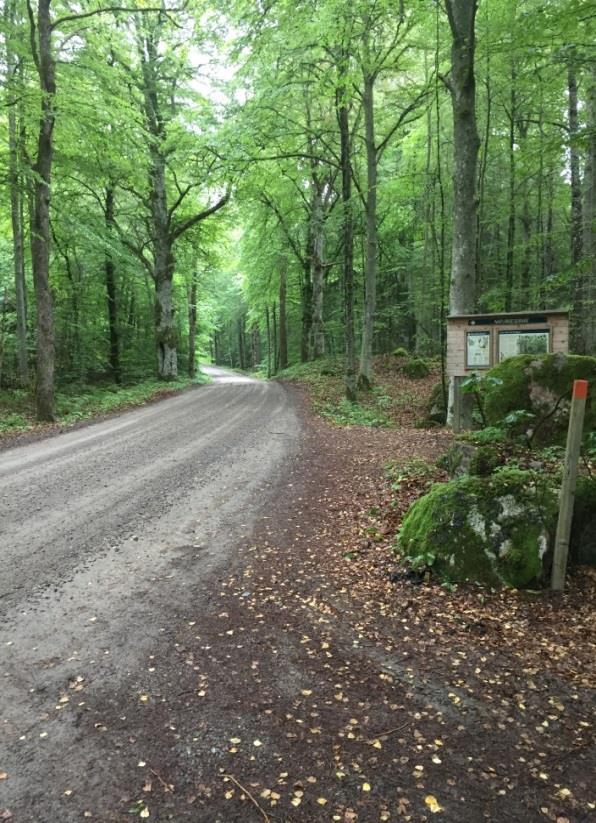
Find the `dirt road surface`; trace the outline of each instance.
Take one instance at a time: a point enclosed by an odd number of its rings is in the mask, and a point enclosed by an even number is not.
[[[402,497],[388,487],[384,469],[388,459],[434,461],[446,446],[446,432],[403,427],[390,430],[336,428],[310,414],[298,390],[214,372],[214,384],[64,435],[5,451],[0,457],[0,658],[0,819],[20,823],[124,823],[138,819],[156,823],[426,823],[585,823],[594,819],[596,748],[594,741],[592,579],[586,571],[569,597],[556,601],[529,594],[490,592],[472,587],[451,592],[436,583],[418,586],[393,574],[392,533],[379,534],[369,518]]]
[[[106,808],[119,807],[119,767],[104,757],[100,726],[91,735],[80,725],[91,695],[128,694],[138,700],[151,680],[149,657],[160,644],[167,644],[177,624],[211,598],[218,574],[229,564],[234,549],[265,510],[280,471],[291,460],[300,436],[300,424],[283,388],[208,368],[215,382],[141,410],[36,443],[6,451],[0,457],[0,659],[0,770],[9,776],[0,782],[0,808],[9,809],[15,821],[62,821],[82,819],[88,806],[99,819],[111,819]],[[114,705],[115,722],[126,710]]]

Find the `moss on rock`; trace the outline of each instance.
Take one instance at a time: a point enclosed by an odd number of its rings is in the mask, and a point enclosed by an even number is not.
[[[489,477],[465,477],[435,486],[412,506],[404,519],[398,540],[398,548],[413,567],[429,566],[442,579],[453,582],[473,581],[492,586],[522,587],[539,584],[545,577],[548,552],[554,533],[557,507],[556,494],[546,480],[533,472],[505,468]]]
[[[408,377],[411,379],[420,379],[430,375],[430,368],[427,362],[421,358],[413,358],[404,362],[401,367],[401,371]]]
[[[499,426],[511,412],[524,410],[536,416],[530,425],[522,416],[520,425],[535,432],[535,443],[540,444],[563,443],[566,435],[573,380],[584,379],[596,387],[596,358],[557,353],[546,355],[521,355],[507,359],[490,370],[484,383],[483,394],[484,409],[488,425]],[[596,428],[596,393],[592,387],[586,408],[585,432]]]

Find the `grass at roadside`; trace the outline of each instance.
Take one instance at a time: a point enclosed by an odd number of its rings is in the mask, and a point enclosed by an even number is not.
[[[340,358],[326,358],[318,361],[292,366],[276,375],[277,379],[294,381],[304,385],[318,414],[336,424],[343,426],[357,425],[380,428],[399,426],[415,426],[423,424],[432,389],[440,380],[439,367],[432,364],[430,374],[422,379],[412,379],[403,373],[400,360],[390,355],[383,355],[375,358],[375,383],[371,391],[358,393],[358,403],[349,403],[344,396],[343,364]]]
[[[62,427],[71,425],[79,421],[121,410],[131,407],[140,406],[177,392],[190,386],[209,382],[209,377],[201,373],[195,379],[183,378],[167,383],[152,379],[126,386],[119,386],[115,384],[105,384],[94,386],[77,384],[61,388],[56,394],[56,422]],[[2,389],[0,393],[0,438],[25,432],[47,428],[47,424],[40,424],[35,419],[35,406],[33,393],[23,389]]]

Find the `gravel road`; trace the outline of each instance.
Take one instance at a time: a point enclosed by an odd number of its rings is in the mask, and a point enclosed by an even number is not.
[[[83,707],[93,689],[140,692],[148,655],[168,634],[170,627],[211,596],[219,576],[234,557],[235,548],[265,511],[280,477],[297,451],[302,429],[290,398],[283,387],[208,368],[214,382],[153,405],[81,429],[6,451],[0,455],[0,540],[2,563],[0,577],[0,811],[9,809],[15,822],[81,820],[81,809],[71,815],[67,799],[77,782],[92,788],[98,755],[93,740],[80,732],[72,704]],[[104,769],[100,769],[103,791],[111,791]]]

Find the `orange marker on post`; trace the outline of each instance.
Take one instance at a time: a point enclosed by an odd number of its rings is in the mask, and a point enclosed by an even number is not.
[[[559,516],[556,535],[551,582],[551,589],[561,592],[564,588],[576,486],[586,401],[588,394],[588,380],[576,380],[573,385],[573,389],[562,486],[561,488]]]

